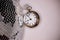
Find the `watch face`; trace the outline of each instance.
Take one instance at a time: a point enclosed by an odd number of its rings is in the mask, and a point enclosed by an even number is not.
[[[33,28],[31,27],[36,27],[38,25],[39,21],[39,15],[34,11],[29,11],[31,12],[26,12],[28,13],[24,15],[24,22],[28,27]]]

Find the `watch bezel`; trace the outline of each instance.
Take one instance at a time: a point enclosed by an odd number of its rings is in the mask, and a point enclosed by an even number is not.
[[[32,14],[36,15],[36,19],[37,19],[35,24],[31,26],[32,25],[28,25],[24,22],[25,25],[30,28],[34,28],[34,27],[38,26],[38,25],[40,21],[40,17],[38,13],[34,11],[28,11],[25,15],[30,13],[34,13]]]

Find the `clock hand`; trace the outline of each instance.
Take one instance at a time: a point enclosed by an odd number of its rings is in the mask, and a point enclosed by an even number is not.
[[[28,14],[27,17],[31,20],[32,20],[29,16]]]

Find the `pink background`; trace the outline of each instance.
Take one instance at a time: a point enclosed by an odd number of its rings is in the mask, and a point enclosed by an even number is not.
[[[31,28],[25,27],[25,31],[24,35],[23,40],[59,40],[59,1],[57,0],[21,0],[20,3],[22,7],[24,4],[28,4],[32,6],[33,10],[36,10],[34,11],[38,12],[39,16],[40,14],[41,21],[39,25],[35,28]]]

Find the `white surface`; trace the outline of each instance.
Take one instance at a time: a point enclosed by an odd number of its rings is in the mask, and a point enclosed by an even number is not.
[[[20,2],[23,7],[24,4],[28,4],[32,6],[33,10],[37,11],[39,14],[41,18],[41,21],[39,25],[35,28],[29,28],[25,27],[25,32],[23,40],[58,40],[58,36],[59,34],[57,33],[59,32],[58,29],[59,24],[58,26],[59,20],[58,21],[59,17],[58,10],[59,12],[58,7],[58,5],[59,1],[57,0],[21,0]]]

